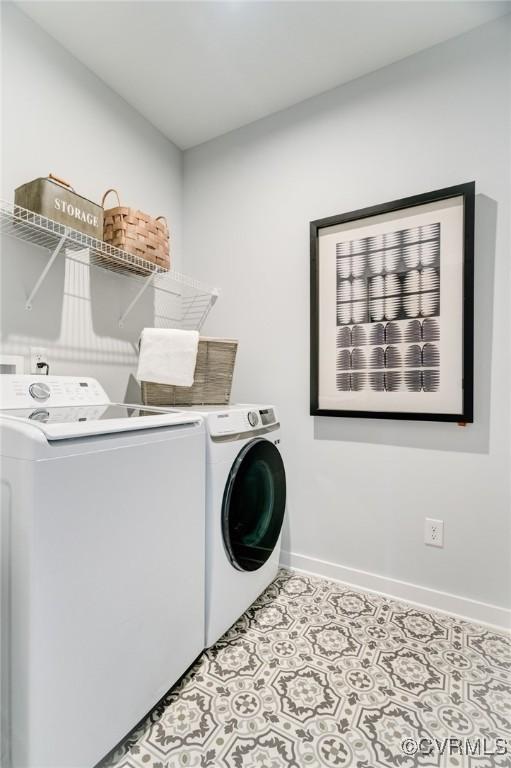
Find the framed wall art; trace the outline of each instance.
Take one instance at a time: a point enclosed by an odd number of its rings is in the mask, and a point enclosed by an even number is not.
[[[310,222],[311,269],[311,415],[361,417],[468,422],[473,422],[473,271],[475,182],[464,184]]]

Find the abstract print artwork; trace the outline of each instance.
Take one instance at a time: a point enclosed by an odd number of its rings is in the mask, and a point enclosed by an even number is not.
[[[438,390],[440,378],[440,322],[440,222],[393,232],[381,235],[336,243],[337,279],[337,294],[336,387],[341,392],[369,389],[378,392],[396,392],[404,387],[410,392],[430,392]]]
[[[311,223],[311,411],[312,415],[370,416],[472,422],[473,241],[474,183],[456,187],[317,221]]]

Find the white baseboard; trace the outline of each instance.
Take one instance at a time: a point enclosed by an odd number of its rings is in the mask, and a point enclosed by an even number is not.
[[[280,559],[281,565],[306,574],[326,577],[352,587],[410,603],[416,606],[452,615],[463,620],[470,621],[507,631],[511,628],[511,610],[505,608],[395,579],[294,553],[282,551]]]

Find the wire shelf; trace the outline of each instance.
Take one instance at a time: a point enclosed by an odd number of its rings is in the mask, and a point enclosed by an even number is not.
[[[155,320],[159,325],[200,330],[210,310],[219,295],[217,290],[189,276],[173,270],[167,271],[151,262],[129,253],[67,226],[11,203],[0,201],[0,234],[31,243],[49,252],[50,257],[26,301],[25,308],[29,310],[45,278],[59,254],[65,254],[68,259],[122,275],[129,278],[138,286],[133,299],[118,320],[121,327],[127,316],[141,297],[150,286],[158,291],[159,300],[155,300]],[[163,305],[170,303],[171,307],[170,313]]]

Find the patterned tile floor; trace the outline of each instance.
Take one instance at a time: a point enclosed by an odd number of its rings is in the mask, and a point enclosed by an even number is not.
[[[204,653],[180,685],[107,763],[118,768],[318,768],[325,766],[364,768],[411,768],[429,766],[451,768],[509,768],[511,764],[511,639],[506,635],[450,617],[416,609],[408,605],[356,591],[328,580],[281,571],[275,581],[216,645]],[[403,739],[438,739],[438,744],[429,755],[406,755],[402,747]],[[508,754],[478,755],[477,738],[485,752],[502,751],[501,738],[509,740]],[[445,738],[461,739],[462,749],[477,755],[460,756],[457,742],[445,749]]]

